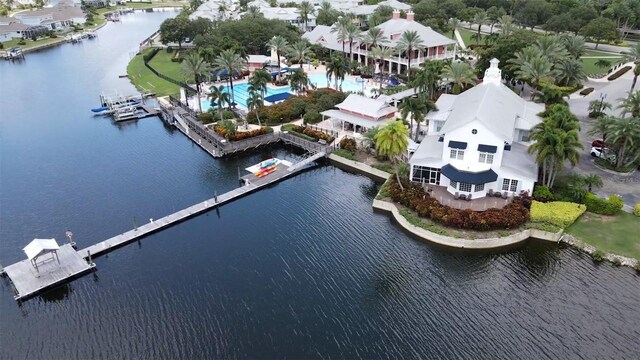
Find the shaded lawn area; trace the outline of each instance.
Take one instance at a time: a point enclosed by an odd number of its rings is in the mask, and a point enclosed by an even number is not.
[[[142,54],[138,54],[130,61],[127,67],[127,73],[130,80],[136,87],[139,90],[145,92],[153,92],[157,94],[157,96],[178,95],[180,87],[172,83],[158,77],[149,70],[144,64]],[[164,73],[164,71],[168,71],[166,67],[162,68],[154,63],[155,57],[150,63],[159,72]],[[170,63],[174,66],[180,71],[180,63]],[[165,51],[160,51],[156,56],[157,57],[161,55]],[[180,76],[174,80],[181,80],[183,76]],[[147,49],[145,53],[151,50],[152,49]]]
[[[640,218],[626,212],[622,212],[616,216],[606,216],[598,215],[587,212],[575,223],[567,229],[567,233],[575,236],[579,239],[603,251],[619,255],[640,259],[640,227]]]

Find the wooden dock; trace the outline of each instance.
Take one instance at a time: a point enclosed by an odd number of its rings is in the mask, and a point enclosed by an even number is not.
[[[68,281],[68,280],[86,273],[95,267],[94,263],[89,264],[70,244],[64,244],[57,252],[58,259],[52,258],[38,265],[38,270],[32,266],[31,262],[27,259],[9,266],[4,269],[13,284],[15,292],[14,298],[19,301],[25,300],[43,291],[51,288]]]

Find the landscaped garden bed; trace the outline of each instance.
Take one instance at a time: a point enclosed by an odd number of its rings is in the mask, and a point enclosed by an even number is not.
[[[296,125],[292,124],[287,124],[282,126],[282,131],[286,131],[291,134],[299,137],[309,141],[317,142],[321,139],[325,141],[328,144],[332,143],[335,139],[335,137],[318,130],[315,130],[305,126]]]
[[[235,129],[231,131],[230,127],[226,126],[222,124],[217,124],[213,127],[215,132],[230,141],[236,141],[245,140],[250,138],[272,133],[273,129],[269,127],[261,127],[257,129],[246,131],[236,131]]]
[[[610,75],[607,79],[611,81],[612,80],[614,80],[618,78],[630,70],[632,68],[629,66],[625,66],[615,72],[614,74]]]

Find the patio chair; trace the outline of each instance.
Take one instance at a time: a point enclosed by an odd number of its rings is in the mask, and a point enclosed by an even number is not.
[[[502,192],[498,191],[496,192],[494,192],[493,196],[496,197],[502,197]]]
[[[468,194],[466,197],[466,201],[468,201],[472,200],[472,194]]]
[[[493,189],[489,189],[487,193],[488,196],[493,196],[494,192]]]
[[[466,196],[464,194],[460,194],[460,200],[466,200]]]
[[[460,199],[460,196],[459,192],[455,192],[454,196],[454,200],[455,198],[456,200]]]
[[[502,198],[505,199],[507,199],[508,198],[508,194],[505,190],[502,194]]]

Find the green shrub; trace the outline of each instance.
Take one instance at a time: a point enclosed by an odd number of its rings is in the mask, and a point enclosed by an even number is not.
[[[540,185],[536,186],[533,192],[533,198],[551,199],[553,198],[553,194],[550,189],[546,186],[545,186]]]
[[[640,203],[639,203],[635,205],[633,210],[633,214],[636,216],[640,217]]]
[[[587,210],[585,205],[568,202],[552,202],[544,203],[534,200],[531,205],[530,212],[530,217],[532,222],[546,223],[565,228],[572,224]]]
[[[605,257],[605,253],[600,250],[596,250],[595,252],[591,254],[591,256],[594,262],[600,262],[604,261]]]
[[[585,96],[589,94],[594,91],[594,88],[590,87],[584,89],[578,94]]]
[[[310,111],[312,112],[307,112],[304,116],[304,123],[307,124],[314,124],[318,123],[322,121],[322,115],[316,111]]]
[[[588,193],[585,197],[585,202],[588,211],[596,214],[607,215],[614,215],[618,213],[622,208],[623,204],[622,198],[619,196],[614,194],[610,195],[608,199],[603,199],[592,193]]]
[[[235,114],[232,111],[228,110],[224,110],[223,113],[223,118],[226,119],[231,119],[235,118]]]
[[[354,160],[355,162],[356,158],[355,155],[351,152],[347,150],[343,149],[337,149],[333,151],[333,154],[346,158],[350,160]]]
[[[388,173],[394,173],[394,169],[392,165],[387,163],[375,163],[371,165],[372,167],[382,171],[384,171]]]
[[[21,45],[26,45],[26,41],[23,39],[22,39],[16,44]]]
[[[607,79],[611,81],[614,80],[615,80],[624,74],[631,69],[631,66],[624,66],[613,74],[608,77]]]
[[[214,114],[210,112],[204,112],[199,114],[198,115],[198,119],[204,124],[208,124],[214,122],[215,120]]]
[[[158,48],[154,48],[149,51],[143,55],[143,60],[146,64],[147,63],[161,50]]]

